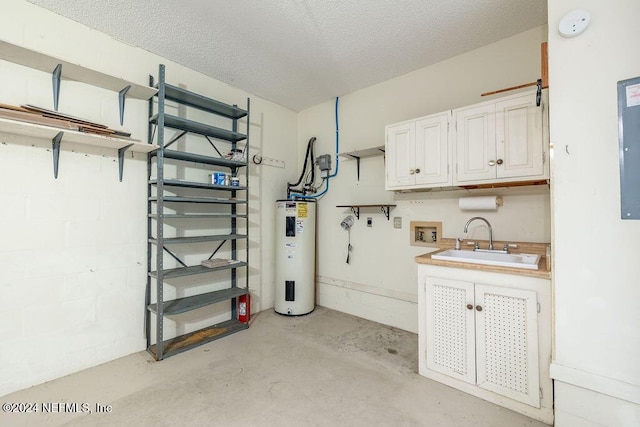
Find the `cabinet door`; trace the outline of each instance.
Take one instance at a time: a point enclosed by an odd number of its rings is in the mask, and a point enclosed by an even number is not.
[[[497,161],[496,170],[498,178],[507,178],[543,175],[544,171],[543,164],[544,157],[542,117],[543,106],[537,107],[535,101],[535,95],[528,95],[496,103],[496,151]]]
[[[387,189],[397,188],[415,184],[415,122],[407,123],[389,126],[386,129],[386,142],[385,146],[386,166],[386,185]]]
[[[473,283],[431,277],[426,277],[426,362],[427,368],[467,382],[472,384],[476,383],[474,324],[474,287]]]
[[[481,104],[481,105],[455,110],[455,119],[456,183],[463,183],[469,181],[487,180],[496,179],[495,110],[495,104]]]
[[[540,407],[538,345],[536,292],[530,291],[476,284],[475,289],[476,318],[477,382],[480,387],[535,407]]]
[[[450,157],[449,153],[448,128],[450,113],[446,112],[441,114],[433,115],[417,121],[415,125],[416,133],[416,145],[415,154],[416,160],[415,167],[415,179],[416,185],[435,186],[452,185],[451,176],[449,170]]]

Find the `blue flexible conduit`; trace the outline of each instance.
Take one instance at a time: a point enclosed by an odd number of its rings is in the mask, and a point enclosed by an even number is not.
[[[338,174],[339,160],[339,128],[338,111],[339,97],[336,97],[335,104],[335,116],[336,138],[336,152],[335,150],[336,166],[335,173],[330,175],[325,179],[326,185],[325,189],[320,193],[313,195],[305,195],[298,193],[290,193],[290,199],[296,198],[307,199],[315,199],[320,197],[324,195],[329,189],[329,180],[334,177]]]

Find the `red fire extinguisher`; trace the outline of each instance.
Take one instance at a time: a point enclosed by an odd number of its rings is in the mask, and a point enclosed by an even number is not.
[[[249,293],[238,296],[238,320],[243,323],[249,322],[250,318],[250,294]]]

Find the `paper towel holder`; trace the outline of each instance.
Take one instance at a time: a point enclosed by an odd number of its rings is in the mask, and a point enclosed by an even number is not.
[[[478,211],[496,211],[499,207],[503,206],[503,200],[501,196],[475,196],[473,197],[461,197],[458,201],[458,205],[461,210]]]

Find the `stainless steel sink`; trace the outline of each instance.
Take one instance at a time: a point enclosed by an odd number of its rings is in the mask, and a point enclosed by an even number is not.
[[[521,268],[534,270],[538,270],[538,263],[540,259],[540,255],[532,254],[512,254],[499,252],[483,251],[461,250],[452,249],[431,255],[432,259],[456,262],[461,262],[488,265]]]

